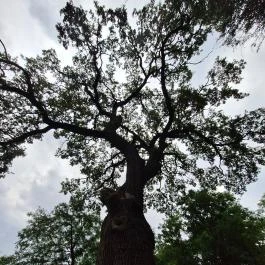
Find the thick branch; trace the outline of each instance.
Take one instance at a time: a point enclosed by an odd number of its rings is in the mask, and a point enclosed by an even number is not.
[[[138,156],[137,150],[129,143],[125,139],[118,135],[115,131],[105,130],[102,131],[90,129],[67,123],[55,121],[50,118],[47,112],[42,103],[37,100],[33,92],[27,92],[19,88],[12,86],[10,86],[5,82],[1,80],[0,89],[18,94],[30,101],[30,103],[34,106],[39,110],[42,117],[44,123],[54,129],[62,129],[85,136],[105,139],[106,140],[119,150],[125,155],[126,159],[130,159],[134,155]]]
[[[191,141],[195,141],[197,140],[193,138],[192,134],[194,134],[200,138],[203,141],[212,146],[218,156],[219,156],[220,160],[222,160],[222,155],[218,147],[219,146],[227,145],[225,144],[223,144],[215,143],[215,141],[209,137],[206,136],[202,134],[202,133],[191,126],[192,127],[182,129],[181,131],[179,130],[173,130],[167,133],[166,137],[171,138],[180,138],[187,137],[191,139]],[[228,143],[227,143],[228,146],[230,144]]]
[[[12,144],[24,142],[27,138],[37,135],[45,133],[52,129],[51,125],[46,127],[42,129],[40,129],[32,130],[32,131],[21,134],[21,135],[6,141],[0,142],[0,145],[5,146]]]
[[[163,131],[162,135],[166,134],[169,130],[173,122],[174,118],[174,108],[173,108],[170,96],[166,87],[166,72],[165,74],[166,68],[166,64],[165,59],[164,48],[162,45],[161,52],[161,65],[162,63],[161,70],[161,87],[163,95],[164,96],[169,118],[167,123]]]

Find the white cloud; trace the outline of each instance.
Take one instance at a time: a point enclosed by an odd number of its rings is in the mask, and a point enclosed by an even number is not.
[[[44,1],[34,0],[29,0],[29,13],[31,17],[35,19],[35,20],[39,25],[42,29],[45,34],[52,39],[56,40],[57,38],[57,32],[55,27],[56,23],[60,20],[60,16],[59,11],[65,4],[66,1],[63,0],[59,1],[48,0]]]
[[[60,143],[54,139],[49,134],[41,141],[35,141],[33,145],[29,145],[27,149],[27,153],[26,157],[19,158],[15,160],[11,169],[13,173],[8,175],[5,179],[0,179],[0,211],[1,215],[0,248],[0,256],[2,252],[7,254],[13,251],[15,241],[17,232],[23,228],[26,224],[28,212],[33,211],[40,207],[50,210],[57,204],[67,199],[65,195],[59,193],[61,181],[67,177],[71,178],[80,176],[78,167],[71,167],[67,161],[54,157],[55,152]]]

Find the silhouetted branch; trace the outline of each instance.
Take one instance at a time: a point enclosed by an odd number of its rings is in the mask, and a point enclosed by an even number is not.
[[[50,126],[48,126],[42,129],[38,129],[34,130],[24,133],[19,136],[16,137],[9,140],[0,142],[0,145],[4,146],[8,146],[10,144],[20,143],[25,141],[28,138],[36,135],[45,133],[52,129],[52,127]]]
[[[3,46],[6,59],[8,59],[8,56],[6,48],[2,40],[0,38],[0,42],[2,45]]]

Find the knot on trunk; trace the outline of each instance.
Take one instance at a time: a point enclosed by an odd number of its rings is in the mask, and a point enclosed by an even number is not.
[[[127,227],[128,221],[128,217],[124,215],[120,216],[117,216],[112,219],[112,223],[111,225],[113,230],[124,231]]]
[[[103,188],[101,191],[100,195],[100,199],[105,206],[107,207],[108,211],[115,211],[119,210],[116,208],[122,208],[122,204],[124,204],[124,201],[122,200],[126,200],[126,204],[128,200],[134,201],[137,204],[136,200],[134,195],[130,194],[130,193],[119,190],[116,191],[110,188]]]
[[[135,224],[135,219],[142,218],[142,213],[141,208],[137,202],[135,196],[127,192],[119,190],[116,191],[108,188],[104,188],[101,192],[101,200],[106,207],[107,207],[109,219],[109,225],[111,230],[122,231],[127,229]]]

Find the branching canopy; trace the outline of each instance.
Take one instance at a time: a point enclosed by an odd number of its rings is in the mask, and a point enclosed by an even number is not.
[[[207,11],[198,13],[198,7],[191,1],[167,0],[159,4],[152,1],[139,10],[134,10],[132,19],[128,17],[126,8],[108,9],[95,3],[94,10],[86,11],[69,1],[61,11],[63,18],[62,22],[56,25],[59,35],[59,40],[66,49],[71,45],[75,51],[71,65],[63,66],[53,49],[43,51],[41,55],[34,58],[26,58],[22,61],[12,57],[5,51],[0,54],[0,150],[1,154],[0,169],[1,176],[7,173],[13,159],[24,154],[26,144],[42,137],[46,132],[53,131],[55,137],[65,140],[66,144],[58,150],[57,156],[69,159],[72,165],[80,165],[82,172],[95,187],[106,184],[115,186],[116,180],[120,178],[125,167],[137,160],[144,162],[144,184],[150,183],[149,188],[155,194],[151,184],[160,183],[157,196],[171,200],[186,185],[194,185],[198,183],[204,187],[215,188],[218,184],[237,192],[244,190],[245,186],[256,179],[259,165],[264,165],[265,161],[265,109],[259,109],[233,117],[228,116],[219,108],[230,99],[240,100],[247,95],[234,88],[233,84],[239,84],[245,63],[241,60],[229,62],[224,58],[218,57],[213,67],[209,72],[203,85],[195,86],[191,84],[192,73],[190,69],[190,64],[194,56],[200,54],[202,46],[211,32],[218,29],[216,20],[218,16],[206,19]]]

